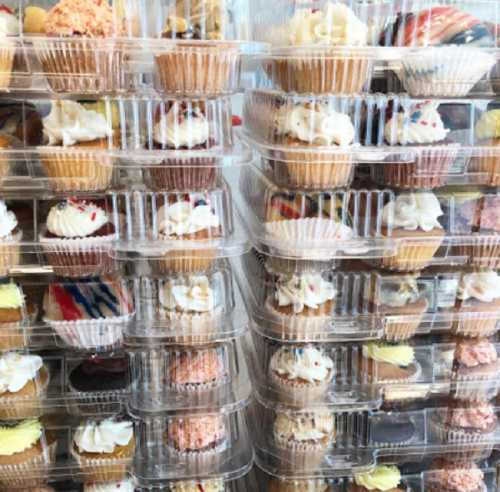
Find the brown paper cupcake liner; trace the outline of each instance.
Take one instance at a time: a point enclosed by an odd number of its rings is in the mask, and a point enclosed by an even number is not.
[[[273,371],[270,371],[270,380],[272,384],[285,398],[285,400],[292,400],[298,403],[305,403],[319,399],[327,392],[333,373],[331,370],[329,376],[325,381],[312,383],[302,382],[295,380],[290,380],[280,376]]]
[[[3,46],[0,50],[0,89],[4,90],[8,88],[10,84],[14,62],[16,50],[16,46],[9,46],[9,42],[4,39],[2,42]]]
[[[28,346],[33,327],[25,324],[22,320],[18,322],[6,323],[0,323],[0,350],[14,350],[24,348]]]
[[[22,231],[18,231],[3,240],[0,240],[0,276],[6,276],[13,267],[20,265],[21,261],[21,250],[19,242],[21,241],[23,236]]]
[[[430,240],[413,242],[404,240],[400,242],[395,256],[382,258],[381,261],[381,266],[386,269],[400,271],[413,271],[422,270],[430,264],[435,254],[441,245],[442,239],[437,240],[429,239]]]
[[[195,249],[191,250],[179,250],[166,254],[160,259],[150,260],[151,266],[159,271],[159,273],[170,275],[180,273],[191,273],[204,272],[210,269],[215,260],[215,250],[211,249]]]
[[[489,186],[500,187],[500,155],[498,155],[498,144],[497,142],[489,153],[486,149],[482,156],[473,158],[471,165],[471,169],[475,172],[486,174],[486,181],[484,184]]]
[[[409,339],[413,337],[416,333],[420,324],[420,319],[406,322],[398,322],[386,321],[384,328],[384,339],[388,341],[395,342],[404,341]]]
[[[478,314],[477,318],[455,320],[452,325],[452,332],[458,335],[466,337],[475,338],[489,337],[495,334],[500,327],[500,319],[481,319],[481,315]]]
[[[80,472],[86,482],[99,482],[118,481],[122,480],[126,477],[129,470],[132,465],[133,459],[133,449],[131,450],[131,454],[129,457],[117,458],[110,457],[94,458],[87,458],[79,454],[73,447],[71,451],[71,454],[79,466],[80,468]]]
[[[473,244],[470,245],[458,246],[458,254],[461,256],[465,256],[469,257],[469,264],[475,267],[480,268],[496,269],[500,268],[500,235],[496,235],[492,237],[476,237]]]

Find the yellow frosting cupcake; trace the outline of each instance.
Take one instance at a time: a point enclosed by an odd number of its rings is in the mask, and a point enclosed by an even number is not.
[[[379,491],[383,492],[395,489],[397,489],[401,479],[401,475],[399,469],[395,466],[377,466],[372,471],[364,473],[356,474],[354,476],[354,480],[357,486],[370,491]]]

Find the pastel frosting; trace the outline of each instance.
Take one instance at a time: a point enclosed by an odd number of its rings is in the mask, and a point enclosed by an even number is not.
[[[455,360],[461,365],[470,368],[476,367],[481,365],[495,363],[498,359],[498,355],[494,344],[493,344],[487,340],[481,340],[473,343],[461,343],[457,345],[454,355]]]
[[[354,480],[357,485],[370,490],[382,491],[382,492],[397,488],[401,480],[401,474],[399,470],[396,466],[377,466],[372,470],[365,473],[354,474]]]
[[[283,347],[273,354],[270,363],[270,370],[291,380],[300,379],[311,383],[318,382],[327,381],[331,375],[333,368],[333,362],[331,358],[324,354],[313,346],[306,346],[302,347]]]
[[[166,283],[160,295],[160,301],[162,305],[169,310],[173,310],[201,312],[207,312],[213,310],[215,306],[215,295],[206,276],[192,276],[184,281],[180,282],[171,281]]]
[[[329,109],[327,106],[319,104],[297,104],[293,106],[285,105],[278,112],[276,121],[277,133],[289,136],[291,138],[299,140],[308,144],[329,146],[336,145],[343,147],[350,146],[353,142],[355,135],[355,130],[350,118],[348,115]]]
[[[335,425],[334,415],[327,410],[304,413],[297,414],[291,413],[279,412],[274,423],[274,434],[280,440],[286,440],[303,442],[310,441],[316,441],[328,439],[333,436]]]
[[[483,140],[500,138],[500,112],[499,108],[494,110],[488,111],[482,114],[475,127],[476,139]]]
[[[49,212],[46,225],[49,232],[54,235],[63,238],[89,237],[110,221],[104,209],[90,202],[68,199],[52,207]]]
[[[495,271],[486,271],[484,272],[477,272],[464,275],[460,282],[457,297],[464,301],[471,299],[486,303],[490,303],[500,298],[500,277]]]
[[[420,103],[402,112],[398,113],[387,122],[384,133],[386,141],[392,145],[411,145],[426,144],[438,142],[445,140],[450,130],[445,128],[441,117],[438,111],[439,103],[427,101],[429,102]]]
[[[22,307],[24,303],[24,296],[19,286],[13,283],[8,283],[6,284],[0,284],[0,309],[17,309]]]
[[[397,283],[393,281],[383,282],[380,288],[379,304],[394,307],[401,307],[415,302],[419,299],[420,295],[416,278],[410,276],[406,276]]]
[[[117,482],[107,482],[93,483],[85,484],[84,488],[84,492],[112,492],[116,491],[121,492],[135,492],[135,486],[131,480],[124,480]]]
[[[226,491],[224,481],[223,479],[212,479],[214,480],[190,481],[184,481],[172,483],[170,485],[170,492],[222,492]]]
[[[462,428],[484,430],[490,429],[497,422],[497,418],[495,410],[492,405],[477,403],[474,407],[466,408],[456,408],[451,411],[451,415],[447,415],[446,420],[449,425]]]
[[[0,357],[0,393],[4,393],[8,392],[13,393],[19,392],[29,381],[34,381],[43,364],[42,358],[36,355],[25,355],[12,352],[8,352]]]
[[[38,419],[28,419],[14,425],[0,426],[0,456],[11,456],[17,453],[20,453],[34,446],[40,439],[42,435],[42,425]]]
[[[92,421],[78,428],[74,436],[74,443],[80,453],[113,453],[117,446],[125,446],[129,444],[133,437],[133,423],[129,421],[118,421],[111,418],[98,422]]]
[[[373,343],[369,343],[366,348],[366,353],[369,358],[378,362],[386,363],[402,367],[407,367],[414,362],[415,358],[414,349],[408,345],[384,345]]]
[[[215,443],[220,443],[226,436],[227,432],[224,415],[203,415],[201,416],[192,416],[181,418],[172,422],[168,427],[168,436],[176,445],[181,450],[191,450],[202,449],[211,446]]]
[[[48,116],[43,119],[43,132],[50,146],[71,146],[81,142],[88,142],[109,137],[114,133],[111,124],[102,113],[86,108],[81,104],[69,100],[55,101]]]
[[[20,32],[20,28],[19,21],[12,10],[8,7],[4,5],[0,5],[0,37],[11,36],[17,36]]]
[[[434,229],[443,229],[438,220],[444,213],[437,198],[433,193],[425,192],[421,193],[406,193],[400,194],[395,201],[392,201],[383,207],[382,220],[385,226],[412,231],[421,230],[428,233]]]
[[[5,239],[9,238],[9,237],[17,226],[18,222],[14,212],[8,210],[6,205],[4,201],[0,199],[0,238]]]
[[[171,148],[179,148],[183,147],[192,148],[206,143],[209,139],[209,125],[207,120],[200,108],[196,107],[191,110],[186,109],[182,104],[177,102],[172,105],[168,112],[161,113],[160,120],[154,125],[154,138],[155,142]]]
[[[443,490],[452,490],[458,492],[475,492],[484,490],[484,474],[475,463],[471,462],[464,466],[457,464],[452,467],[449,466],[440,470],[432,470],[429,474],[429,482],[437,482]]]

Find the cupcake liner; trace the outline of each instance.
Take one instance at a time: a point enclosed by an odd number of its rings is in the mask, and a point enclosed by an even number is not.
[[[93,93],[114,92],[126,89],[124,73],[124,66],[126,59],[123,46],[116,42],[112,43],[108,40],[98,40],[104,44],[98,48],[96,44],[97,39],[89,39],[80,37],[73,39],[69,38],[53,39],[46,42],[38,40],[35,46],[37,55],[42,66],[51,89],[56,92],[73,93],[89,92]]]
[[[409,339],[413,337],[416,333],[420,324],[421,316],[420,319],[414,321],[402,322],[398,322],[386,321],[384,328],[384,339],[391,342],[395,342],[404,341]]]
[[[429,238],[427,241],[421,241],[401,240],[398,244],[396,255],[391,257],[385,257],[380,260],[382,268],[399,271],[412,271],[421,270],[428,266],[442,243],[442,237],[438,240]]]
[[[469,377],[462,375],[457,376],[452,387],[452,391],[453,397],[460,400],[475,401],[483,401],[492,399],[497,395],[500,387],[500,381],[497,380],[498,374],[496,375],[490,375],[490,377],[471,376]]]
[[[169,387],[173,390],[180,393],[199,393],[213,390],[223,385],[228,383],[229,377],[226,373],[217,379],[209,382],[201,383],[189,383],[185,384],[175,383],[170,383]]]
[[[24,348],[28,346],[33,327],[27,325],[22,321],[18,322],[4,323],[0,323],[0,351],[14,350]]]
[[[20,242],[23,236],[22,232],[20,230],[0,241],[0,276],[7,276],[11,268],[18,266],[21,262],[21,251]]]
[[[268,272],[272,274],[279,274],[283,273],[286,274],[318,272],[333,270],[338,266],[338,262],[334,260],[303,260],[301,259],[297,260],[274,256],[267,256],[265,262],[265,267]]]
[[[465,50],[458,47],[448,47],[430,48],[406,55],[402,58],[402,67],[399,77],[407,92],[412,96],[457,97],[466,96],[477,82],[488,73],[495,63],[495,58],[482,50],[469,48]]]
[[[466,432],[461,429],[452,428],[448,425],[435,418],[430,418],[430,428],[433,439],[440,443],[451,444],[460,444],[487,443],[491,438],[495,431],[487,433],[475,432]]]
[[[151,266],[160,273],[170,275],[180,273],[191,273],[204,272],[210,269],[215,259],[215,255],[216,253],[214,249],[194,249],[192,250],[177,250],[166,254],[160,259],[156,259],[150,260]]]
[[[281,377],[272,370],[270,373],[270,380],[273,386],[284,396],[286,396],[285,400],[292,400],[298,403],[307,403],[321,398],[327,391],[334,372],[330,371],[329,377],[323,382],[317,382],[313,383],[303,382],[296,380],[291,380]]]
[[[126,389],[120,390],[102,391],[84,392],[75,390],[73,386],[69,383],[70,396],[67,400],[67,405],[71,414],[78,415],[91,415],[116,414],[120,412],[124,405],[128,392]]]
[[[488,319],[490,318],[483,319],[481,318],[482,314],[478,313],[477,317],[472,318],[455,320],[452,325],[452,332],[455,334],[466,337],[475,338],[480,338],[492,336],[497,332],[500,327],[500,319]]]
[[[15,56],[16,50],[16,46],[9,46],[9,41],[2,39],[2,47],[0,50],[0,89],[2,90],[7,89],[10,85]]]
[[[496,187],[500,187],[500,156],[498,152],[500,144],[500,139],[495,139],[487,144],[492,147],[491,150],[482,150],[481,152],[482,156],[474,157],[471,164],[470,169],[474,172],[486,174],[486,180],[485,185]]]
[[[327,445],[318,445],[301,443],[294,441],[288,441],[288,443],[280,443],[276,441],[278,446],[277,453],[279,459],[283,462],[285,466],[291,466],[295,469],[311,471],[319,467],[325,456],[328,448]]]
[[[469,245],[464,245],[458,246],[457,251],[460,256],[465,256],[469,257],[469,264],[475,267],[480,268],[496,269],[500,268],[500,234],[488,237],[474,237],[474,242]]]
[[[202,47],[188,46],[175,46],[169,51],[155,56],[157,77],[156,89],[169,94],[181,94],[187,96],[216,96],[234,92],[238,89],[240,67],[238,47],[220,44],[216,46],[207,45]]]
[[[169,444],[168,447],[169,452],[178,460],[182,462],[189,462],[193,466],[195,466],[198,471],[216,468],[222,460],[223,453],[227,448],[227,444],[225,441],[215,447],[207,450],[193,451],[195,450],[181,451]]]

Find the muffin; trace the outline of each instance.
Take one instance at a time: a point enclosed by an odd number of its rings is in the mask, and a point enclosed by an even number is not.
[[[326,2],[322,8],[297,8],[288,25],[280,27],[271,35],[280,46],[280,56],[275,56],[265,61],[265,68],[274,83],[286,92],[325,94],[357,94],[363,92],[371,78],[373,67],[372,55],[365,49],[368,39],[368,26],[362,22],[348,6],[340,3]]]
[[[26,418],[41,415],[50,379],[49,369],[44,364],[42,358],[36,355],[24,355],[13,352],[9,352],[0,356],[0,419],[6,420]]]
[[[301,345],[297,346],[282,346],[272,356],[269,363],[269,378],[271,383],[285,399],[305,403],[322,397],[326,393],[334,375],[334,362],[328,355],[312,345]]]
[[[404,147],[411,147],[412,158],[407,163],[407,156],[396,160],[401,162],[390,163],[395,159],[392,155],[387,162],[379,163],[374,165],[375,178],[380,183],[389,187],[418,190],[436,188],[444,185],[447,179],[452,165],[458,154],[459,145],[451,142],[447,139],[450,130],[446,128],[439,112],[439,103],[432,101],[419,103],[393,115],[387,122],[384,129],[385,141],[395,148],[401,146],[401,152],[406,155]]]
[[[134,312],[133,302],[124,282],[119,281],[112,278],[95,278],[76,282],[66,281],[50,283],[45,294],[43,303],[44,311],[44,322],[51,326],[66,346],[83,349],[92,349],[107,350],[113,347],[120,346],[123,340],[123,332],[130,321]]]
[[[1,46],[0,51],[0,90],[4,90],[8,88],[11,82],[11,78],[16,54],[16,44],[12,37],[19,35],[20,28],[19,19],[15,16],[15,11],[3,3],[0,7],[0,27]]]
[[[83,105],[73,101],[63,100],[52,102],[51,111],[47,117],[43,118],[43,133],[47,146],[40,149],[40,157],[43,168],[48,178],[49,186],[56,191],[94,191],[105,190],[110,186],[113,170],[113,159],[106,151],[113,147],[113,130],[111,122],[106,118],[106,114],[87,108]]]
[[[84,484],[83,492],[135,492],[136,489],[134,483],[130,480],[121,480],[123,481],[112,482],[88,483]]]
[[[440,204],[436,196],[431,193],[404,193],[397,196],[396,200],[385,205],[382,212],[382,225],[381,232],[382,236],[395,241],[397,249],[395,256],[381,258],[381,266],[390,270],[405,271],[413,271],[420,270],[429,265],[442,243],[445,235],[443,227],[438,220],[443,214]]]
[[[466,273],[462,275],[458,288],[455,306],[455,310],[457,317],[453,324],[453,331],[460,336],[475,337],[487,337],[493,335],[498,330],[499,318],[497,314],[500,308],[500,277],[495,271],[477,271],[479,272]]]
[[[124,66],[126,58],[124,47],[115,38],[120,37],[123,33],[112,8],[108,2],[88,0],[61,0],[48,11],[43,28],[46,38],[37,41],[35,49],[51,89],[58,93],[97,93],[121,91],[125,89],[125,74]]]
[[[348,186],[353,178],[354,166],[354,154],[350,152],[355,136],[355,130],[349,115],[336,111],[326,104],[319,102],[285,104],[277,111],[275,125],[275,142],[282,146],[283,150],[277,150],[273,152],[274,159],[271,163],[275,180],[279,186],[304,189],[321,189]]]
[[[125,478],[133,460],[135,445],[133,422],[114,417],[98,421],[90,420],[81,424],[74,433],[71,454],[78,464],[81,473],[86,482],[119,481]]]
[[[98,275],[112,271],[116,266],[111,254],[117,237],[115,227],[110,218],[106,209],[98,204],[87,201],[70,198],[60,202],[52,207],[48,214],[46,224],[39,236],[40,242],[48,263],[57,275],[72,277],[80,277]]]
[[[223,479],[212,479],[210,480],[202,480],[184,481],[174,482],[169,484],[169,492],[226,492],[226,487]]]
[[[480,155],[474,157],[470,166],[470,170],[474,172],[484,173],[484,184],[490,186],[500,186],[500,155],[498,152],[500,144],[500,109],[494,109],[483,113],[480,118],[475,127],[475,136],[477,145],[484,147],[480,151]]]
[[[175,156],[165,158],[160,163],[145,170],[146,183],[152,190],[181,191],[191,191],[211,189],[215,187],[219,173],[216,158],[202,155],[219,146],[215,138],[216,133],[206,114],[206,104],[202,101],[176,101],[160,106],[160,115],[153,128],[153,148],[157,150],[176,152]],[[198,153],[197,157],[192,156],[193,151]],[[187,157],[182,155],[188,153]]]
[[[20,264],[21,257],[20,250],[20,241],[22,240],[23,234],[18,224],[18,221],[14,212],[9,211],[4,201],[0,199],[0,276],[4,276],[8,275],[10,269]]]
[[[273,426],[273,436],[275,444],[278,449],[278,455],[295,469],[306,469],[311,470],[318,467],[323,459],[328,449],[333,443],[335,439],[335,415],[325,408],[296,412],[278,412]]]
[[[449,462],[444,459],[432,464],[432,469],[424,473],[424,486],[426,491],[431,492],[487,492],[487,487],[484,481],[484,474],[474,462]]]
[[[294,479],[274,478],[274,477],[270,479],[266,492],[333,492],[334,489],[332,489],[326,479],[319,478],[317,479]]]
[[[29,487],[36,487],[48,481],[51,467],[55,464],[56,456],[57,440],[44,430],[39,420],[34,419],[9,423],[3,422],[0,428],[0,484],[10,490],[21,488],[25,490]],[[31,472],[36,468],[36,473]]]
[[[354,474],[354,481],[349,488],[349,492],[366,492],[370,491],[391,492],[406,492],[406,487],[401,485],[401,474],[399,470],[396,466],[376,466],[374,469],[368,472]]]
[[[28,316],[27,308],[24,296],[19,286],[11,282],[0,284],[0,350],[9,350],[22,348],[28,345],[29,338],[29,327],[25,326]]]

